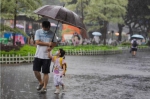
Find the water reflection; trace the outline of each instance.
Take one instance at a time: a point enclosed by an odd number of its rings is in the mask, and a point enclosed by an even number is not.
[[[47,93],[45,94],[41,94],[39,93],[38,95],[39,99],[64,99],[64,97],[65,93],[55,94],[51,94]]]

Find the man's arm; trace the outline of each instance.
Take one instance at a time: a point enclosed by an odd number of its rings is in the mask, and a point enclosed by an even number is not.
[[[52,49],[58,44],[55,42],[50,42],[51,44],[50,45]]]
[[[39,40],[37,40],[35,41],[36,45],[45,46],[51,46],[50,41],[49,43],[43,42]]]
[[[50,51],[58,44],[55,42],[50,42],[48,49],[48,51]]]
[[[48,46],[51,47],[52,50],[56,45],[56,41],[57,43],[56,37],[54,38],[54,42],[43,42],[39,39],[40,37],[39,38],[39,33],[40,32],[36,31],[35,36],[35,41],[36,45],[44,46]]]
[[[35,43],[36,45],[45,46],[50,46],[50,44],[45,42],[43,42],[40,40],[40,36],[39,33],[41,33],[37,30],[35,34],[34,41],[35,39]]]
[[[58,44],[55,42],[50,42],[46,43],[48,42],[43,42],[39,40],[36,40],[36,44],[42,46],[48,46],[52,48],[53,48]]]
[[[48,57],[51,59],[53,59],[51,51],[48,51]]]

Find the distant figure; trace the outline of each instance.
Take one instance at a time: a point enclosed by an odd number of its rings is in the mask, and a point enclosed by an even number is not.
[[[100,40],[99,36],[94,36],[93,41],[97,44],[99,44]]]
[[[18,36],[16,43],[17,46],[21,46],[20,36]]]
[[[74,46],[79,45],[80,41],[81,38],[79,37],[78,33],[75,32],[72,37],[72,41],[74,45]]]
[[[34,36],[34,34],[30,33],[29,44],[31,45],[35,45]]]
[[[138,44],[136,39],[133,39],[131,42],[131,48],[132,56],[135,56],[137,51],[137,48]]]

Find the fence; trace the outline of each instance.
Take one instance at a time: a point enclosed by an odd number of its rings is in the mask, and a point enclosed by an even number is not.
[[[4,55],[2,54],[0,58],[0,63],[3,64],[11,64],[14,63],[12,64],[16,63],[16,64],[25,62],[26,63],[31,63],[33,61],[34,55],[29,53],[28,54],[27,56],[15,55]]]
[[[34,54],[27,53],[29,54],[27,56],[15,55],[1,55],[0,58],[0,63],[3,64],[15,64],[16,62],[16,64],[25,62],[26,63],[31,63],[32,62],[34,58]],[[93,55],[108,54],[112,54],[121,53],[121,50],[117,51],[113,50],[115,51],[111,50],[112,51],[106,51],[92,50],[67,50],[66,53],[66,55]]]
[[[66,50],[66,55],[99,55],[106,54],[104,55],[111,54],[115,54],[123,52],[120,50],[111,50],[107,51],[97,50]]]
[[[66,55],[100,55],[104,54],[107,55],[114,54],[123,53],[129,51],[129,48],[120,48],[120,50],[111,50],[107,51],[93,50],[81,50],[83,49],[79,50],[66,50]],[[26,63],[30,63],[32,62],[34,58],[34,54],[31,54],[29,52],[27,56],[15,55],[1,55],[0,58],[0,63],[3,64],[13,64],[17,63],[16,64],[25,62]],[[150,48],[138,48],[138,51],[150,51]]]

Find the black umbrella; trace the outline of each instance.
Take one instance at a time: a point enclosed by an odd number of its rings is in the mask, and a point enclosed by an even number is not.
[[[66,8],[62,6],[48,5],[44,5],[46,6],[43,6],[34,11],[34,13],[38,14],[39,15],[47,17],[61,22],[64,23],[75,26],[81,28],[85,29],[85,27],[80,17],[74,12],[70,10],[69,10]]]
[[[67,24],[80,28],[85,29],[85,27],[80,17],[74,12],[70,10],[69,10],[66,8],[62,6],[50,5],[47,5],[43,6],[34,11],[34,13],[35,13],[44,17],[49,17],[47,18],[53,19],[58,21],[58,22],[57,26],[59,23],[60,22],[66,24]],[[57,28],[56,29],[57,31]],[[56,31],[55,32],[56,34]]]

